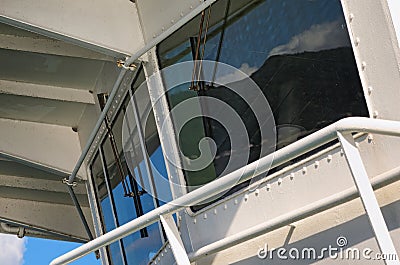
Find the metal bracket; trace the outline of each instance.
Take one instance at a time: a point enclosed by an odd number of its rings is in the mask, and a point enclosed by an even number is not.
[[[173,253],[176,261],[177,265],[190,265],[190,262],[186,251],[183,245],[183,243],[176,225],[172,215],[160,215],[160,219],[166,234]]]
[[[362,202],[372,227],[379,247],[382,253],[392,255],[397,253],[390,235],[382,213],[373,190],[361,157],[351,133],[342,134],[341,132],[337,132],[338,137],[343,148],[347,162],[351,171],[352,176],[358,190]],[[400,260],[385,260],[385,264],[390,265],[400,265]]]
[[[128,66],[125,65],[127,60],[127,58],[125,61],[121,59],[119,59],[118,61],[117,59],[117,63],[116,61],[118,67],[120,68],[124,68],[124,69],[133,71],[137,69],[137,65],[133,63],[132,63]]]
[[[63,178],[62,181],[62,183],[72,187],[76,187],[77,186],[77,182],[75,181],[74,181],[71,183],[70,184],[67,178]]]

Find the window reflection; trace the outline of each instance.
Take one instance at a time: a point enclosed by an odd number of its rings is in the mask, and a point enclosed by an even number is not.
[[[274,116],[277,128],[277,148],[281,148],[342,118],[349,116],[367,116],[368,112],[356,66],[340,1],[336,0],[293,0],[275,1],[271,0],[249,1],[220,0],[211,6],[211,18],[205,47],[202,46],[204,34],[201,39],[201,47],[205,51],[203,59],[214,60],[234,66],[249,75],[258,85],[268,100]],[[232,150],[227,131],[216,120],[205,118],[196,118],[187,123],[183,128],[178,141],[184,155],[189,157],[199,157],[198,142],[206,136],[212,138],[217,146],[217,153],[213,163],[209,167],[197,172],[185,172],[187,184],[192,185],[204,184],[216,178],[224,170]],[[188,90],[188,83],[169,90],[168,96],[171,109],[185,99],[204,95],[219,99],[231,105],[241,117],[245,124],[250,142],[250,155],[248,163],[260,159],[260,146],[262,141],[257,122],[248,105],[236,94],[226,87],[207,84],[206,89],[198,91]],[[198,16],[157,46],[161,66],[165,67],[180,62],[193,60],[198,37],[200,16]],[[225,77],[231,83],[241,81],[229,74]],[[202,105],[202,111],[207,114],[207,106]],[[165,76],[164,81],[169,82]]]
[[[145,191],[150,187],[152,174],[155,169],[166,178],[167,177],[163,155],[158,136],[153,114],[151,113],[145,124],[146,128],[146,133],[143,137],[145,143],[141,144],[136,120],[129,120],[129,126],[132,126],[134,132],[129,139],[131,144],[134,148],[134,152],[130,152],[131,156],[126,158],[123,151],[122,128],[125,112],[130,104],[136,104],[140,116],[145,113],[146,108],[151,107],[149,96],[145,93],[138,98],[137,94],[135,100],[131,99],[131,95],[127,95],[115,119],[112,123],[112,136],[115,140],[115,148],[118,152],[118,157],[114,156],[111,137],[105,137],[100,150],[101,156],[97,155],[91,167],[93,177],[97,187],[97,196],[100,202],[103,224],[106,232],[126,223],[154,209],[160,202]],[[112,264],[147,264],[161,247],[164,239],[159,222],[136,232],[109,246]],[[133,90],[146,79],[141,69],[139,74],[133,86]],[[170,188],[164,185],[156,185],[159,191],[170,195]],[[149,155],[148,160],[153,162],[152,166],[148,167],[146,158],[143,151],[142,146],[147,148]],[[123,178],[129,189],[133,193],[127,196],[122,185]],[[123,177],[120,173],[119,164],[121,164]]]

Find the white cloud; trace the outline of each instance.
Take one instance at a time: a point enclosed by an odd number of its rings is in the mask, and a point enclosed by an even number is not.
[[[231,72],[226,72],[233,69],[234,68],[227,67],[220,67],[224,69],[222,70],[218,69],[216,76],[215,82],[219,84],[225,84],[232,83],[236,81],[242,80],[246,78],[259,69],[256,67],[250,67],[247,63],[243,63],[240,68],[240,71],[234,70]]]
[[[347,31],[346,32],[345,25],[340,21],[334,21],[334,22],[319,24],[311,26],[311,28],[295,36],[286,44],[278,46],[271,50],[269,56],[284,54],[292,54],[299,53],[307,51],[317,51],[336,48],[341,47],[350,46],[350,44]]]
[[[3,265],[22,265],[23,263],[23,256],[25,249],[26,251],[25,244],[26,240],[18,238],[16,235],[0,234],[0,264]]]

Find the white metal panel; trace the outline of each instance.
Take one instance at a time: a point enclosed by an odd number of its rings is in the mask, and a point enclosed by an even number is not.
[[[400,52],[389,10],[386,0],[370,1],[364,1],[362,5],[357,0],[342,0],[343,8],[351,39],[360,76],[371,117],[398,120],[400,116],[400,109],[398,106],[398,98],[400,98]]]
[[[392,19],[396,32],[399,45],[400,47],[400,1],[396,0],[388,0],[388,4],[389,6]]]
[[[91,104],[95,103],[94,99],[93,94],[88,91],[71,88],[63,87],[52,86],[37,84],[14,81],[0,80],[0,94],[7,94],[19,96],[25,96],[29,97],[38,98],[48,99],[61,101]]]
[[[81,47],[57,40],[53,39],[40,35],[32,33],[30,34],[26,34],[27,31],[22,30],[14,27],[9,26],[5,24],[0,24],[0,48],[5,49],[11,49],[15,50],[49,54],[85,58],[90,59],[101,60],[114,61],[113,57],[101,54]]]
[[[80,147],[77,133],[73,132],[71,128],[60,126],[29,122],[0,119],[0,140],[0,152],[2,152],[20,157],[33,161],[43,166],[57,169],[68,172],[72,170],[80,154]],[[84,172],[80,172],[80,176],[85,176]]]
[[[367,173],[353,137],[351,134],[343,134],[338,132],[338,137],[345,154],[347,162],[352,173],[353,178],[359,192],[363,205],[376,237],[379,247],[384,254],[397,254],[392,240],[390,236],[389,232],[373,190]],[[385,264],[400,264],[398,260],[386,260]]]
[[[42,227],[52,231],[61,233],[83,239],[87,239],[87,235],[81,222],[74,206],[62,204],[17,199],[0,197],[0,218],[2,218],[31,225],[35,227]],[[92,224],[89,207],[83,207],[83,210],[87,219]]]
[[[28,29],[35,32],[60,39],[115,56],[121,54],[132,54],[140,48],[143,44],[135,4],[129,1],[121,0],[112,1],[104,0],[75,1],[59,0],[55,1],[49,0],[32,1],[26,0],[12,1],[14,0],[3,0],[0,7],[0,21],[20,27]]]
[[[202,1],[194,0],[175,0],[169,1],[147,0],[137,0],[136,3],[141,21],[143,33],[146,41],[147,42],[159,35],[164,31],[170,27],[196,7],[201,4]]]

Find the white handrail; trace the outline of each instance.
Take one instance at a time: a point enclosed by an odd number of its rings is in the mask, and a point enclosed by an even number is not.
[[[180,211],[186,207],[200,203],[230,188],[236,184],[241,183],[248,180],[254,176],[265,173],[272,167],[278,166],[331,141],[337,138],[337,132],[348,133],[357,132],[373,133],[394,136],[400,136],[400,121],[395,121],[381,120],[362,117],[352,117],[350,118],[345,118],[287,146],[244,167],[228,174],[176,199],[137,218],[95,239],[53,260],[49,265],[56,265],[67,264],[100,248],[110,244],[156,222],[160,219],[160,215],[171,214]],[[236,181],[240,178],[240,182]]]

